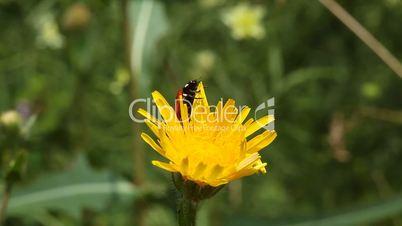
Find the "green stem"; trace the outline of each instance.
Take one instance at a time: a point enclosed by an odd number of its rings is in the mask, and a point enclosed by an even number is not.
[[[179,199],[178,204],[178,216],[179,226],[195,226],[196,224],[196,214],[197,210],[198,202],[194,200],[192,200],[186,197],[183,197]]]
[[[9,199],[11,195],[12,186],[8,183],[6,181],[3,197],[0,208],[0,224],[1,226],[4,220],[6,215],[6,211],[8,206]]]

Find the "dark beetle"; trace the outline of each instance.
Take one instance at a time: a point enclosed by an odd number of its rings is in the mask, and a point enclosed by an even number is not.
[[[181,120],[181,115],[179,99],[180,95],[183,97],[183,103],[187,106],[188,112],[188,116],[190,116],[192,108],[192,105],[194,101],[200,81],[196,80],[192,80],[187,83],[186,83],[184,87],[177,92],[176,99],[176,107],[175,105],[176,114],[179,120]]]

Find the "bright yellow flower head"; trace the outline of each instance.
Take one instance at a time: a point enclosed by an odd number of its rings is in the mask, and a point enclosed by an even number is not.
[[[233,7],[227,11],[223,15],[223,21],[232,31],[232,36],[236,39],[241,39],[252,38],[259,39],[263,38],[265,34],[265,30],[262,21],[265,13],[262,7],[258,6],[252,6],[247,3],[242,3]]]
[[[230,99],[224,104],[219,101],[214,111],[211,110],[206,97],[202,82],[200,81],[189,119],[186,107],[181,96],[179,102],[180,106],[181,120],[177,118],[175,111],[158,91],[154,91],[152,95],[160,113],[164,120],[158,120],[142,108],[137,111],[146,118],[146,124],[158,138],[156,143],[151,137],[142,132],[141,138],[160,154],[169,160],[169,162],[151,161],[154,165],[171,172],[179,172],[185,179],[193,181],[200,185],[210,185],[216,187],[227,183],[233,180],[259,172],[265,173],[266,164],[261,161],[259,151],[270,144],[276,138],[276,132],[267,130],[251,139],[246,139],[252,134],[274,120],[270,115],[265,116],[256,121],[250,119],[243,124],[251,108],[243,107],[239,113],[234,100]]]

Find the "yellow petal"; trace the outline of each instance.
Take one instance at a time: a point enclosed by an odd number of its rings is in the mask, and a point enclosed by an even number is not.
[[[194,125],[200,125],[206,123],[208,114],[209,114],[210,110],[209,111],[209,106],[205,106],[202,104],[196,102],[200,102],[202,100],[195,100],[191,111],[191,121],[192,121]]]
[[[199,82],[198,88],[199,94],[199,99],[200,97],[204,106],[209,106],[207,98],[205,92],[204,87],[202,82]]]
[[[154,123],[154,124],[159,125],[161,122],[145,110],[141,108],[136,111],[147,119]]]
[[[250,125],[254,122],[253,118],[249,118],[251,119],[248,119],[244,125],[246,128],[250,126],[248,125]]]
[[[141,133],[141,138],[155,150],[163,156],[165,156],[165,152],[164,151],[150,136],[145,133]]]
[[[156,101],[157,100],[161,100],[159,101],[163,104],[160,106],[164,106],[166,105],[170,106],[169,104],[163,96],[163,95],[158,92],[159,91],[153,91],[155,92],[151,92],[153,93],[151,94],[154,100]]]
[[[153,123],[148,119],[146,120],[145,121],[146,125],[148,126],[155,135],[159,137],[159,133],[160,134],[158,126]]]
[[[207,177],[210,179],[215,179],[219,178],[224,169],[225,168],[221,166],[217,164],[216,166],[215,164],[214,168],[213,166],[209,176]]]
[[[229,180],[232,181],[240,178],[243,177],[251,175],[257,172],[254,168],[245,168],[239,171],[236,171],[236,172],[229,176],[228,177]]]
[[[247,159],[242,160],[237,167],[236,170],[239,171],[252,164],[261,157],[259,155],[258,153],[254,153],[250,155],[246,158]]]
[[[168,171],[171,172],[178,172],[173,166],[172,164],[167,163],[159,161],[154,160],[153,162],[152,160],[152,164],[158,167]]]
[[[207,117],[210,112],[210,108],[208,102],[202,82],[200,82],[197,88],[197,93],[196,93],[194,101],[193,101],[191,117],[192,124],[196,125],[200,125],[200,123],[205,123]]]
[[[222,112],[223,119],[222,122],[225,123],[233,123],[233,122],[237,115],[237,109],[235,105],[235,101],[233,99],[229,99],[225,104],[223,107]]]
[[[166,158],[167,158],[172,161],[176,164],[180,163],[185,153],[182,153],[180,148],[180,144],[176,144],[178,143],[172,141],[168,136],[164,135],[160,137],[160,142],[161,146],[164,149]]]
[[[222,101],[219,101],[216,107],[216,111],[215,109],[217,120],[218,122],[222,122],[223,120],[222,112],[223,106]]]
[[[179,97],[180,110],[181,120],[183,124],[183,126],[185,129],[188,128],[189,117],[188,116],[188,110],[187,105],[183,103],[183,99],[181,94]]]
[[[195,170],[192,175],[195,178],[200,178],[201,176],[204,172],[207,167],[207,165],[205,163],[201,162],[199,162],[196,167]]]
[[[250,154],[258,151],[270,144],[276,137],[276,132],[274,131],[265,131],[265,132],[255,137],[249,141],[247,143],[247,152],[250,153]]]
[[[249,107],[245,106],[240,112],[237,117],[236,120],[236,124],[240,124],[243,123],[243,122],[246,118],[251,110]]]
[[[229,181],[224,179],[220,179],[218,180],[213,180],[208,182],[208,184],[214,187],[217,187],[228,183]]]
[[[253,165],[253,168],[256,170],[260,171],[262,173],[266,173],[265,165],[266,167],[267,163],[262,163],[260,160],[260,163]]]
[[[163,101],[160,99],[155,99],[155,102],[157,106],[159,111],[163,118],[166,124],[171,124],[176,120],[176,116],[175,112],[171,106],[169,105],[165,105]]]
[[[274,117],[272,115],[268,115],[261,118],[254,122],[247,128],[245,136],[247,137],[255,132],[261,128],[265,126],[271,122],[274,121]]]
[[[178,125],[179,120],[177,118],[175,111],[166,100],[158,91],[154,91],[152,94],[152,96],[157,106],[159,111],[163,118],[167,125],[174,126]]]
[[[188,157],[185,157],[181,162],[180,166],[181,172],[184,175],[186,175],[188,171],[189,165],[189,161]]]

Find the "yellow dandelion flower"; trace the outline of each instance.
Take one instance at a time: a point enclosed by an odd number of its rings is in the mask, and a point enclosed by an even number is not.
[[[145,133],[141,134],[142,139],[161,155],[170,161],[168,162],[152,161],[152,164],[167,171],[180,173],[184,179],[192,181],[202,186],[207,185],[216,187],[245,176],[260,172],[265,173],[266,164],[261,161],[259,151],[269,145],[276,137],[276,131],[265,131],[249,140],[252,134],[274,120],[273,116],[267,115],[255,121],[251,119],[243,123],[251,109],[245,106],[238,112],[234,100],[230,99],[224,104],[220,100],[213,112],[209,104],[201,81],[198,86],[198,91],[191,109],[191,116],[188,115],[187,106],[180,95],[179,99],[181,120],[177,116],[175,111],[158,91],[151,93],[163,120],[159,120],[143,109],[137,111],[146,118],[146,123],[157,138],[157,142]]]
[[[231,8],[224,13],[222,18],[224,23],[230,28],[232,32],[232,36],[236,39],[243,39],[252,38],[259,39],[263,38],[265,34],[265,30],[262,21],[265,13],[262,7],[258,6],[252,6],[247,3],[242,3],[238,5]]]

